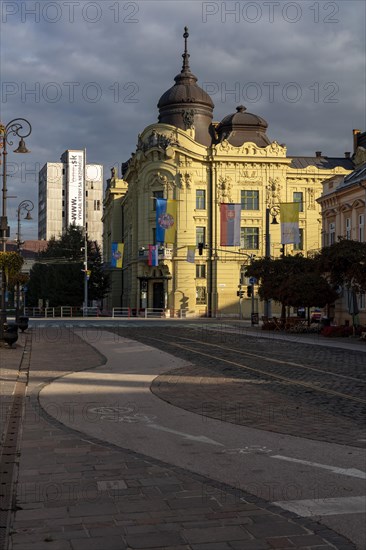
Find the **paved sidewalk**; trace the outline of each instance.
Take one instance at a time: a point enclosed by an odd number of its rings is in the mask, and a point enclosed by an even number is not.
[[[277,548],[338,549],[352,549],[354,545],[323,526],[304,518],[299,519],[291,513],[280,510],[262,500],[236,489],[148,457],[115,446],[82,434],[64,426],[61,418],[54,420],[39,407],[38,394],[44,385],[68,372],[75,372],[103,364],[104,359],[70,330],[51,329],[44,335],[38,333],[32,344],[29,381],[19,454],[20,458],[15,510],[10,533],[11,550],[121,550],[125,549],[206,550],[261,550]],[[12,352],[11,360],[16,361],[21,355],[18,348]],[[57,418],[57,408],[52,416]]]

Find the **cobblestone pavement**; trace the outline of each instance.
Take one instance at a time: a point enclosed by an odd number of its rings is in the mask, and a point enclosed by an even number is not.
[[[214,331],[205,324],[200,328],[166,328],[160,337],[156,329],[145,328],[137,330],[123,329],[122,334],[156,347],[189,361],[192,365],[158,377],[152,385],[152,391],[167,402],[204,416],[261,429],[335,443],[365,448],[366,392],[366,353],[349,349],[329,348],[301,342],[259,338],[247,331],[235,333],[220,330]]]
[[[48,331],[46,340],[40,336],[33,340],[30,361],[30,374],[22,430],[15,459],[19,469],[10,533],[10,549],[15,550],[96,550],[151,549],[158,548],[168,550],[260,550],[277,548],[332,549],[351,549],[355,546],[330,530],[311,520],[296,518],[292,513],[282,511],[249,494],[147,457],[99,441],[67,428],[58,421],[49,417],[39,406],[38,393],[42,387],[56,377],[102,364],[105,360],[89,346],[69,331]],[[18,359],[10,350],[4,358],[8,365]]]

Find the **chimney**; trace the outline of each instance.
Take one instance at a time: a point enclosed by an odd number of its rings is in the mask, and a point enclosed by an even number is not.
[[[361,130],[357,129],[353,129],[353,152],[355,153],[357,149],[358,143],[358,135],[361,134]]]
[[[322,152],[320,151],[316,151],[316,157],[321,157],[322,156]]]
[[[345,152],[344,154],[346,159],[350,159],[351,157],[351,153],[349,152]]]

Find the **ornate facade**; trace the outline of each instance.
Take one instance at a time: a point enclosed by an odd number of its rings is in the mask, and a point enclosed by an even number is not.
[[[353,166],[349,156],[335,159],[322,156],[319,152],[313,157],[288,157],[286,146],[270,140],[266,133],[268,124],[261,117],[247,112],[244,106],[237,107],[236,112],[225,117],[220,123],[212,122],[214,105],[208,94],[197,85],[197,78],[190,72],[187,45],[188,33],[185,29],[185,48],[181,73],[175,79],[175,83],[159,100],[159,121],[145,128],[138,138],[136,150],[123,166],[123,178],[129,190],[121,201],[122,213],[122,238],[125,244],[124,263],[122,281],[122,306],[134,308],[162,308],[176,314],[183,311],[188,315],[249,315],[251,305],[249,299],[244,299],[239,306],[238,285],[247,283],[241,272],[252,256],[264,257],[266,246],[266,209],[277,206],[282,202],[300,202],[300,231],[301,241],[298,246],[286,245],[286,254],[318,250],[321,246],[321,219],[319,206],[316,200],[321,194],[323,180],[331,176],[348,174]],[[166,244],[160,251],[158,267],[149,267],[147,259],[148,244],[155,244],[155,201],[157,197],[176,199],[178,205],[176,242]],[[220,206],[221,202],[242,204],[241,223],[241,247],[220,247]],[[279,226],[270,225],[270,253],[272,257],[278,256],[281,250]],[[197,245],[195,264],[187,262],[187,246]],[[200,256],[198,246],[201,241],[205,244]],[[262,312],[262,304],[256,304],[257,311]]]
[[[365,227],[366,207],[366,132],[361,134],[358,130],[354,130],[355,149],[353,158],[355,167],[354,171],[346,176],[335,176],[324,181],[322,194],[317,200],[321,207],[322,227],[322,245],[327,246],[337,242],[339,237],[366,242],[366,231]],[[344,289],[341,297],[335,304],[334,317],[335,323],[342,324],[352,321],[353,298]],[[357,295],[360,325],[366,325],[366,295]]]

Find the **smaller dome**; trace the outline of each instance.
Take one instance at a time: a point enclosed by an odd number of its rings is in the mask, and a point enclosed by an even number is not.
[[[247,112],[245,106],[241,105],[236,108],[236,113],[228,115],[221,121],[217,128],[218,139],[219,143],[225,139],[232,145],[239,146],[246,142],[252,142],[261,147],[266,147],[271,143],[266,134],[266,129],[268,128],[268,124],[264,119],[257,115]]]

